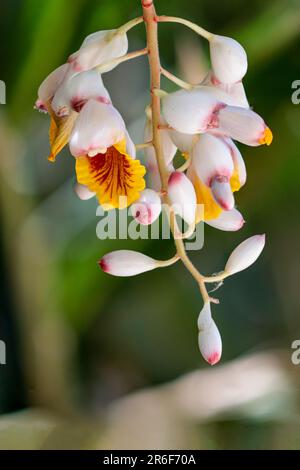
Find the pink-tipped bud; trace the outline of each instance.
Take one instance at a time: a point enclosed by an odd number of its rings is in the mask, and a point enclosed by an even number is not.
[[[206,133],[208,134],[201,135],[198,141],[193,148],[192,153],[193,165],[199,178],[201,179],[206,186],[210,187],[213,180],[217,177],[225,177],[229,182],[234,170],[234,165],[230,150],[227,144],[221,139],[213,135]]]
[[[159,216],[161,212],[161,200],[157,192],[150,189],[145,189],[140,193],[140,197],[131,207],[131,215],[135,218],[137,222],[143,225],[149,225],[153,223]]]
[[[212,219],[205,222],[211,226],[220,230],[227,231],[236,231],[242,228],[245,222],[242,215],[238,210],[234,208],[230,211],[222,211],[222,213],[216,219]]]
[[[168,195],[174,211],[184,220],[191,226],[195,221],[196,213],[196,196],[193,184],[191,182],[184,173],[178,171],[174,171],[170,176],[168,182]]]
[[[219,110],[218,119],[218,131],[221,133],[249,146],[270,145],[273,139],[272,131],[267,126],[262,118],[256,113],[250,109],[243,108],[235,106],[227,106]]]
[[[134,276],[144,272],[149,271],[157,267],[158,267],[157,261],[141,253],[135,251],[129,250],[117,250],[104,255],[98,263],[101,269],[105,272],[115,276],[119,276],[123,277],[130,276]]]
[[[198,321],[198,326],[199,330],[198,341],[200,351],[204,359],[211,365],[215,365],[220,360],[222,352],[222,343],[220,334],[218,329],[214,321],[211,316],[210,303],[206,302],[199,316]]]
[[[73,188],[75,193],[79,199],[84,200],[88,200],[94,197],[95,195],[95,193],[90,191],[86,186],[78,183],[76,183]]]
[[[234,203],[235,203],[228,177],[218,176],[214,178],[211,184],[211,189],[213,196],[216,201],[220,206],[222,208],[226,211],[231,211],[234,207]]]
[[[265,245],[265,234],[261,235],[256,235],[249,238],[244,241],[234,249],[229,258],[227,262],[225,267],[225,271],[230,275],[234,274],[247,268],[254,263],[261,253]]]

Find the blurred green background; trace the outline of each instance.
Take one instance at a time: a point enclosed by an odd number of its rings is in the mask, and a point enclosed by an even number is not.
[[[213,309],[223,340],[223,355],[221,364],[212,369],[204,363],[198,350],[196,322],[202,303],[197,287],[187,271],[180,264],[127,279],[107,276],[98,269],[96,262],[106,252],[122,248],[133,248],[163,260],[173,255],[172,241],[138,241],[98,240],[96,236],[96,201],[78,201],[73,193],[74,161],[66,149],[54,165],[48,162],[48,118],[32,109],[38,86],[48,73],[66,60],[70,53],[78,49],[85,36],[97,30],[114,28],[141,14],[139,0],[2,0],[0,22],[1,79],[6,83],[6,104],[0,106],[0,186],[1,258],[0,338],[6,342],[7,364],[0,367],[0,448],[300,448],[299,381],[300,367],[291,364],[291,342],[300,338],[299,253],[300,228],[299,209],[300,136],[299,131],[300,106],[291,104],[292,82],[300,78],[299,54],[300,40],[300,0],[189,0],[156,1],[158,13],[185,17],[216,33],[231,36],[240,41],[248,52],[249,70],[244,82],[250,104],[264,118],[275,134],[272,147],[248,148],[240,146],[248,169],[248,182],[235,199],[247,222],[240,232],[228,233],[205,227],[205,249],[189,253],[199,269],[208,274],[221,270],[230,252],[240,241],[256,233],[267,233],[267,245],[258,262],[250,269],[228,280],[217,293],[221,303]],[[114,103],[123,115],[137,143],[142,141],[143,113],[149,98],[148,68],[145,57],[120,66],[103,77]],[[159,27],[162,65],[183,78],[197,82],[208,66],[207,44],[180,25],[163,24]],[[145,46],[144,28],[141,24],[129,33],[130,51]],[[173,90],[173,85],[164,80],[163,89]]]

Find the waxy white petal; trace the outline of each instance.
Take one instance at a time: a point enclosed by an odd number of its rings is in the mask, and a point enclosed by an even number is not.
[[[221,208],[225,210],[225,211],[229,211],[233,209],[235,203],[234,198],[229,181],[227,177],[220,177],[218,176],[212,180],[211,187],[211,191],[214,198]]]
[[[231,84],[227,84],[220,82],[213,74],[211,70],[202,83],[202,85],[213,87],[221,91],[227,95],[227,97],[219,98],[224,102],[233,106],[238,106],[242,107],[249,108],[249,104],[247,98],[243,84],[241,81],[236,83]]]
[[[222,140],[215,136],[207,133],[208,134],[201,135],[198,141],[193,148],[191,155],[192,155],[193,166],[199,178],[209,187],[211,186],[212,182],[217,176],[226,177],[228,181],[229,181],[233,173],[234,167],[233,161],[229,147]]]
[[[199,330],[198,341],[200,351],[203,357],[210,365],[214,365],[220,360],[222,352],[222,343],[220,334],[218,329],[214,321],[211,316],[210,303],[206,302],[199,316],[198,321],[198,326]]]
[[[73,188],[75,193],[78,197],[79,199],[84,200],[88,200],[94,197],[95,195],[95,193],[90,191],[86,186],[79,183],[75,183],[74,188]]]
[[[225,268],[225,272],[231,275],[243,270],[247,268],[254,263],[261,253],[265,245],[265,234],[261,235],[256,235],[249,238],[244,241],[234,249],[229,258],[226,264]]]
[[[196,143],[199,137],[197,134],[193,135],[194,134],[187,134],[179,132],[175,130],[170,130],[168,132],[172,141],[174,144],[182,154],[189,154]]]
[[[63,82],[54,95],[51,105],[55,113],[59,116],[66,116],[70,111],[71,108],[79,113],[85,103],[90,99],[96,100],[105,104],[110,104],[110,97],[108,92],[104,86],[101,76],[96,70],[88,70],[88,71],[77,73],[70,78],[63,81]]]
[[[205,302],[203,307],[199,315],[197,322],[198,327],[199,331],[201,331],[209,327],[212,319],[211,313],[211,309],[210,302]]]
[[[70,64],[63,64],[48,75],[44,81],[43,81],[38,90],[38,99],[36,102],[35,107],[41,110],[46,111],[46,103],[53,97],[66,75]]]
[[[233,208],[232,210],[228,211],[223,211],[217,218],[206,221],[207,224],[217,229],[225,231],[236,231],[242,228],[245,222],[241,213],[237,209]]]
[[[191,226],[195,221],[196,213],[196,196],[193,184],[191,182],[185,174],[181,172],[175,171],[170,176],[168,182],[168,194],[172,207],[177,214]]]
[[[103,271],[112,275],[124,277],[137,275],[144,272],[149,271],[157,267],[157,261],[141,253],[135,251],[129,250],[118,250],[107,254],[102,257],[98,264]]]
[[[247,175],[245,163],[240,151],[239,150],[235,143],[229,138],[224,137],[224,141],[228,146],[230,150],[234,165],[234,167],[238,174],[239,180],[241,187],[246,183]]]
[[[230,83],[228,84],[239,82],[243,78],[247,71],[247,56],[243,47],[235,40],[226,36],[213,35],[210,41],[210,53],[212,66],[215,77],[222,83]]]
[[[125,55],[128,49],[128,42],[126,34],[113,34],[118,30],[106,30],[97,32],[90,35],[84,40],[80,49],[69,57],[69,61],[71,64],[73,69],[77,71],[82,71],[87,70],[110,61],[115,58]],[[106,71],[112,70],[116,65],[111,65]]]
[[[272,141],[272,134],[270,130],[266,125],[263,119],[256,113],[250,109],[241,108],[241,107],[227,106],[219,110],[218,117],[218,126],[217,124],[218,131],[231,138],[247,145],[252,146],[256,146],[264,144],[270,145]]]
[[[176,130],[183,133],[192,134],[202,133],[215,126],[215,114],[219,107],[220,106],[225,106],[216,98],[214,89],[209,87],[200,86],[192,90],[181,90],[169,94],[162,98],[162,104],[163,114],[168,124]]]
[[[111,105],[104,104],[91,99],[84,106],[77,119],[70,138],[70,150],[73,156],[77,157],[84,155],[88,155],[92,156],[97,154],[106,152],[107,148],[121,141],[125,135],[125,124],[119,112]]]
[[[161,199],[156,191],[154,191],[151,189],[145,189],[140,193],[140,197],[130,208],[132,216],[136,219],[137,222],[143,225],[148,225],[153,223],[159,216],[161,212]]]

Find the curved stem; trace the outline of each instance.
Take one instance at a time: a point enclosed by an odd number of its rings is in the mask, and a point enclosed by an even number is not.
[[[204,276],[203,279],[205,283],[211,283],[220,282],[222,281],[230,275],[230,274],[225,271],[222,272],[216,275],[207,277]]]
[[[161,128],[160,103],[160,96],[154,91],[160,89],[161,75],[161,69],[158,43],[157,24],[158,19],[152,0],[142,0],[143,14],[146,27],[149,65],[150,65],[151,89],[152,130],[153,134],[153,143],[161,179],[163,199],[170,209],[170,225],[173,235],[178,231],[175,215],[170,206],[167,193],[167,189],[169,172],[166,166],[162,148],[160,132]],[[204,302],[210,300],[203,278],[186,254],[183,239],[174,239],[178,255],[187,269],[188,269],[198,283]]]
[[[167,267],[172,265],[177,262],[180,258],[178,254],[175,255],[175,256],[167,260],[156,260],[157,267]]]
[[[157,17],[157,21],[162,22],[170,22],[183,24],[201,36],[208,40],[208,41],[212,39],[213,35],[213,34],[196,24],[188,20],[181,18],[177,17],[167,16],[163,15],[165,16],[161,16]]]
[[[173,82],[180,87],[184,89],[189,90],[193,88],[193,85],[190,84],[177,77],[173,74],[167,70],[162,67],[161,66],[161,71],[162,75],[163,75],[171,81]]]
[[[148,50],[149,49],[145,48],[143,49],[131,52],[123,56],[118,57],[102,64],[98,66],[94,67],[94,69],[101,73],[103,73],[111,70],[111,68],[116,66],[126,61],[148,54]]]
[[[142,16],[140,16],[129,21],[125,24],[118,28],[114,33],[115,34],[125,34],[131,29],[144,21]]]

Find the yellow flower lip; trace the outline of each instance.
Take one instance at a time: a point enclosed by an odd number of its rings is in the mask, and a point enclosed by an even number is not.
[[[269,146],[272,143],[273,139],[273,135],[271,130],[270,130],[267,126],[263,133],[262,137],[259,139],[259,143],[262,145],[265,144]]]
[[[144,167],[138,159],[132,159],[126,152],[126,140],[124,139],[108,148],[105,153],[99,153],[92,157],[84,155],[76,159],[76,167],[77,179],[79,183],[85,185],[90,191],[95,193],[100,203],[105,210],[116,208],[122,209],[130,205],[139,198],[141,192],[145,187],[145,183],[144,176],[146,171]]]

